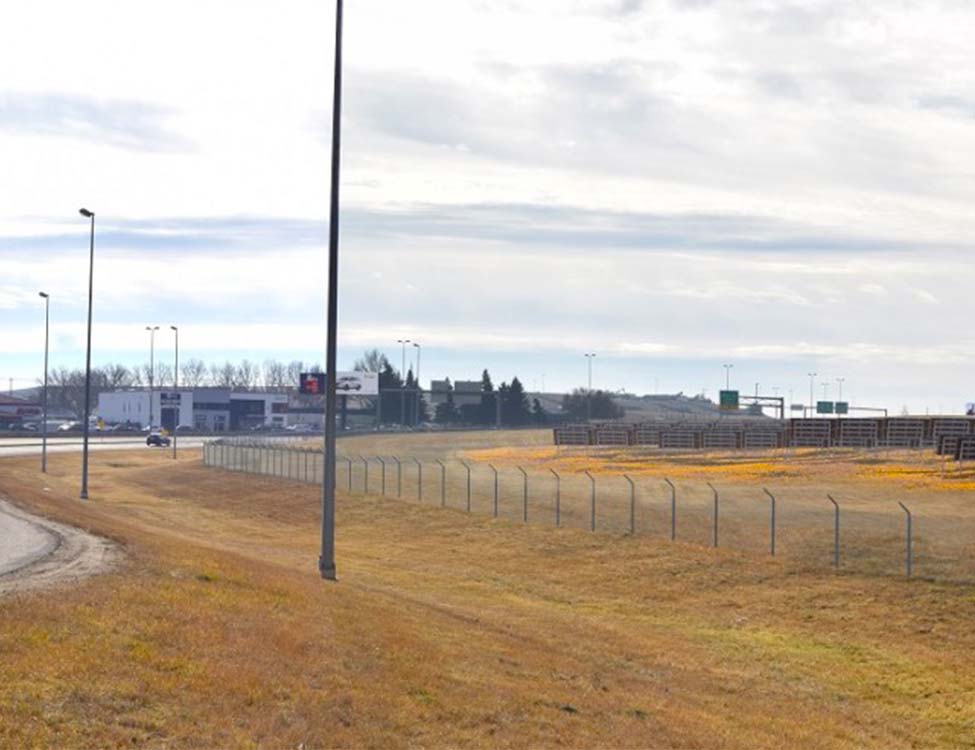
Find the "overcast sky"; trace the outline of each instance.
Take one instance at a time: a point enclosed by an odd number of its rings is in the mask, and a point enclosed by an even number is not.
[[[597,352],[594,385],[643,393],[659,390],[715,394],[731,361],[736,386],[808,400],[808,371],[821,383],[842,376],[855,403],[956,413],[973,400],[975,173],[975,6],[967,2],[711,0],[350,0],[347,4],[340,328],[340,365],[367,347],[381,347],[399,364],[398,337],[423,343],[422,377],[473,377],[486,365],[499,381],[517,373],[528,386],[564,389],[585,383],[585,351]],[[53,365],[83,366],[88,227],[77,211],[83,204],[97,213],[94,362],[147,360],[146,324],[179,324],[184,357],[322,360],[333,20],[329,3],[195,0],[158,5],[90,0],[83,5],[37,0],[5,7],[0,37],[0,374],[23,387],[41,375],[44,313],[37,290],[52,294]],[[168,357],[171,339],[160,336],[161,357]]]

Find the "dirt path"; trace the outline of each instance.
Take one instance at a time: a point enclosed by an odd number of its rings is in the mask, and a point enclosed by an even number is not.
[[[121,553],[116,544],[106,539],[92,535],[82,530],[61,524],[27,513],[0,498],[0,596],[19,591],[48,587],[85,578],[111,569],[121,558]]]

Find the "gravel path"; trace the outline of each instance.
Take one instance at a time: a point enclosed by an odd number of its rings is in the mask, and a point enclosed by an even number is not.
[[[25,512],[0,498],[0,596],[13,592],[51,586],[88,577],[111,569],[121,558],[121,552],[115,543],[76,528],[57,523]]]

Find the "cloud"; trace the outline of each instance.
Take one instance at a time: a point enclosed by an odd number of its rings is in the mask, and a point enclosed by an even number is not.
[[[141,101],[116,99],[112,100],[100,100],[74,95],[46,93],[0,93],[0,129],[13,133],[74,138],[125,149],[154,152],[188,151],[193,148],[189,139],[166,128],[164,122],[174,114],[171,110]]]

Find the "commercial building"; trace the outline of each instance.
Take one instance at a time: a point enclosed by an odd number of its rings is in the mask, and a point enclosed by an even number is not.
[[[191,427],[202,432],[243,431],[261,427],[285,427],[288,410],[288,397],[283,393],[235,392],[230,389],[211,388],[152,391],[150,408],[150,393],[146,390],[133,390],[100,392],[95,414],[108,424],[130,424],[142,427],[149,425],[151,412],[153,425],[172,431],[177,427]]]
[[[28,423],[36,422],[42,419],[42,409],[41,404],[16,397],[0,394],[0,427],[13,427]]]

